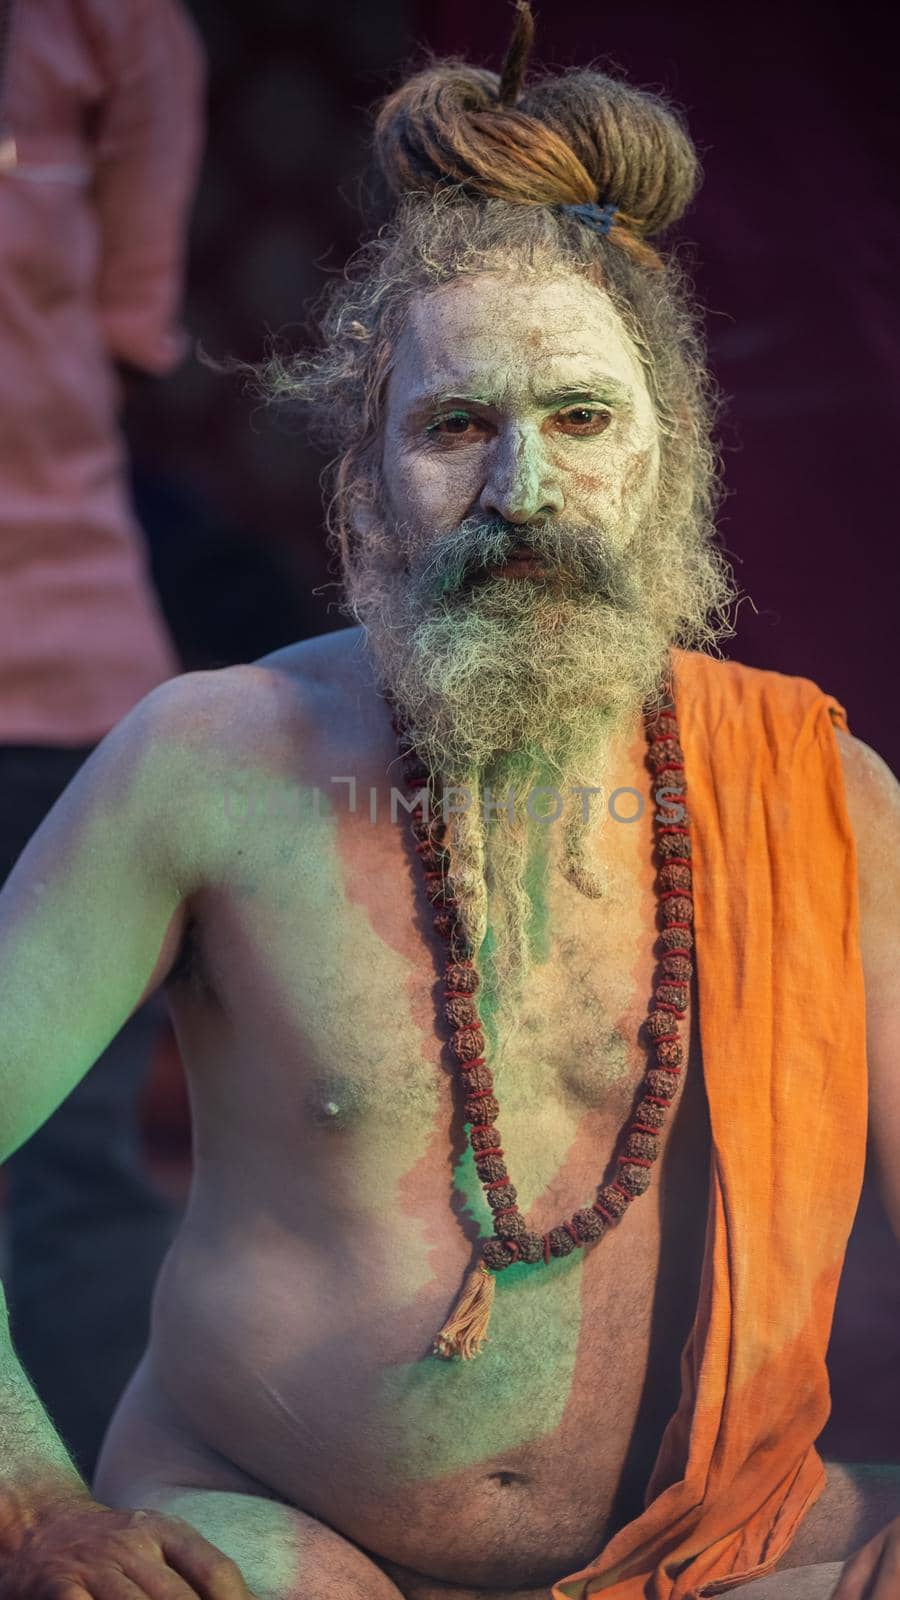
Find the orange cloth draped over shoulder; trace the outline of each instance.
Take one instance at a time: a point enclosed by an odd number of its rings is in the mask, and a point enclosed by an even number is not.
[[[855,844],[847,812],[835,726],[848,729],[845,708],[810,680],[673,650],[672,659],[693,840],[696,974],[703,1070],[713,1137],[704,1263],[695,1322],[681,1356],[681,1400],[664,1433],[641,1515],[617,1532],[591,1565],[553,1585],[552,1600],[582,1600],[600,1592],[610,1600],[701,1600],[773,1570],[825,1485],[825,1468],[814,1444],[830,1413],[830,1393],[825,1361],[838,1283],[863,1180],[867,1123],[867,1070]]]

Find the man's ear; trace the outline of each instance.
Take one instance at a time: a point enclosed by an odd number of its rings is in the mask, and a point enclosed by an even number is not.
[[[345,558],[350,560],[364,547],[372,554],[377,548],[385,559],[388,551],[384,512],[381,505],[379,488],[366,479],[360,479],[352,488],[345,499],[342,520],[344,532],[342,538]]]
[[[364,540],[370,537],[378,525],[379,520],[370,499],[354,496],[348,511],[348,520],[353,540]]]
[[[352,450],[345,453],[337,463],[330,486],[328,519],[331,527],[339,532],[342,546],[352,546],[368,537],[375,527],[377,495],[373,494],[373,487]]]

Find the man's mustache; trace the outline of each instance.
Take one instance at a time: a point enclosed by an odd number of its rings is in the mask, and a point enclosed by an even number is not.
[[[630,610],[634,602],[634,586],[627,563],[612,550],[600,532],[554,525],[530,526],[509,524],[496,519],[468,519],[449,535],[444,535],[410,563],[409,574],[422,602],[427,605],[466,591],[486,576],[490,569],[520,554],[534,555],[572,588]]]

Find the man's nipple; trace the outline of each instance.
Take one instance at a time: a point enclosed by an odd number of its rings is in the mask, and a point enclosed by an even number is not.
[[[358,1083],[353,1079],[342,1075],[330,1073],[316,1076],[310,1084],[306,1098],[306,1104],[311,1119],[316,1126],[336,1131],[341,1131],[358,1125],[365,1110],[365,1098]]]

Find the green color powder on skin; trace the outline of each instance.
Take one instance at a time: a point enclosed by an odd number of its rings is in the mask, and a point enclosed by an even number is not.
[[[532,960],[537,964],[543,964],[549,959],[551,948],[550,921],[547,900],[547,885],[550,868],[550,830],[552,823],[537,824],[534,831],[525,878],[525,886],[532,907],[527,927],[528,945]],[[548,796],[548,812],[551,804]]]
[[[487,1340],[479,1356],[469,1361],[431,1357],[393,1367],[384,1374],[373,1414],[373,1426],[385,1441],[385,1468],[397,1482],[426,1482],[488,1462],[497,1455],[544,1437],[561,1423],[573,1386],[581,1322],[582,1251],[574,1251],[566,1258],[552,1258],[548,1264],[515,1264],[495,1276],[496,1289]],[[545,960],[550,943],[545,895],[549,859],[548,825],[536,825],[526,881],[533,908],[530,935],[537,959]],[[467,1136],[465,1149],[453,1169],[453,1187],[465,1202],[460,1214],[461,1225],[472,1224],[484,1239],[492,1233],[492,1215],[485,1199]],[[497,1055],[500,993],[493,962],[495,937],[489,925],[476,960],[481,979],[478,1001],[489,1061]]]
[[[369,1421],[375,1436],[382,1440],[381,1456],[387,1476],[398,1483],[431,1481],[487,1462],[497,1455],[545,1437],[560,1425],[572,1391],[580,1326],[581,1252],[540,1265],[514,1266],[499,1274],[486,1345],[473,1361],[429,1357],[389,1368],[383,1375]]]
[[[347,1561],[365,1571],[361,1553],[345,1544],[337,1534],[306,1513],[262,1497],[235,1492],[160,1487],[141,1496],[140,1506],[181,1518],[237,1565],[255,1600],[274,1600],[304,1591],[309,1584],[313,1593],[326,1572]],[[331,1540],[335,1548],[327,1549]]]

